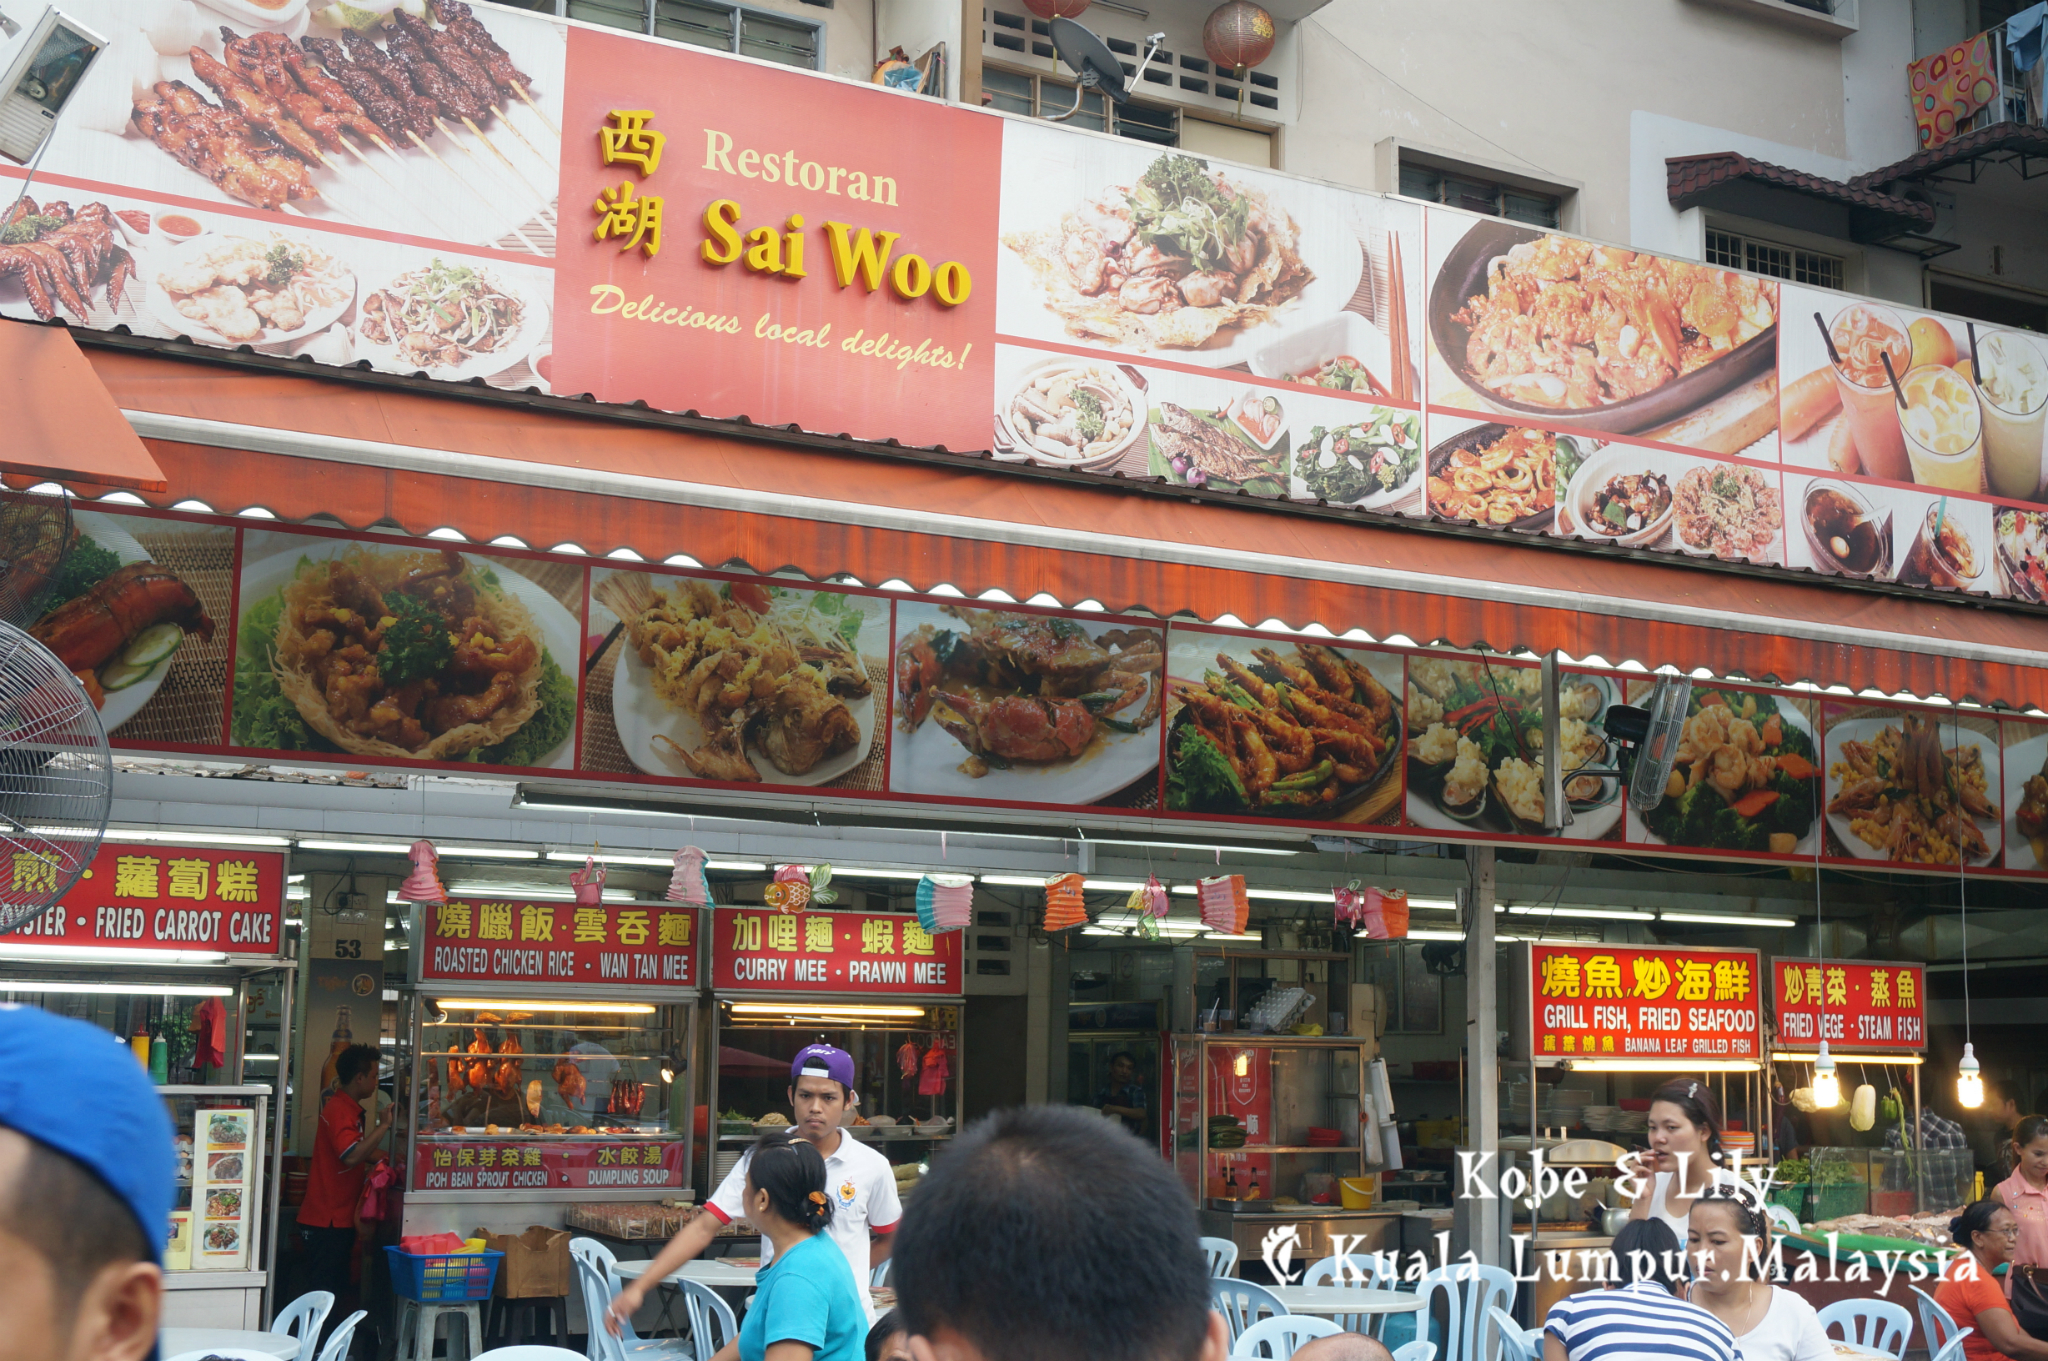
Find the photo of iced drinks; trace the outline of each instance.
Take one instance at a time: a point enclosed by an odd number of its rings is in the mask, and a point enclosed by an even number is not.
[[[2012,332],[1997,331],[1979,335],[1973,362],[1982,408],[1984,458],[1991,492],[2006,498],[2035,501],[2043,473],[2044,417],[2048,417],[2048,360],[2037,338]]]
[[[1894,373],[1904,376],[1913,353],[1905,324],[1893,310],[1859,302],[1842,309],[1828,330],[1834,352],[1834,373],[1855,446],[1865,475],[1901,482],[1913,480],[1896,400],[1883,364],[1883,355],[1890,354]]]
[[[1984,428],[1976,393],[1969,381],[1953,368],[1929,364],[1914,369],[1904,375],[1902,386],[1907,406],[1901,417],[1913,480],[1921,485],[1975,493],[1985,490],[1983,438]]]
[[[1981,571],[1983,564],[1976,547],[1960,520],[1957,507],[1942,497],[1928,506],[1917,537],[1898,574],[1899,582],[1951,589],[1970,589]]]

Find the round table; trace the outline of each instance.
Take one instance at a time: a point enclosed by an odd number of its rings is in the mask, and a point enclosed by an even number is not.
[[[197,1352],[236,1350],[264,1353],[284,1360],[298,1356],[300,1340],[271,1332],[212,1328],[166,1328],[160,1331],[160,1354],[166,1358]]]
[[[744,1288],[753,1286],[758,1272],[757,1267],[729,1265],[718,1259],[696,1259],[685,1263],[680,1269],[664,1278],[664,1284],[688,1280],[714,1288]],[[645,1275],[652,1262],[644,1261],[619,1261],[614,1268],[622,1279],[636,1280]]]
[[[1418,1294],[1358,1286],[1328,1285],[1308,1286],[1293,1285],[1267,1287],[1293,1313],[1324,1316],[1347,1315],[1387,1315],[1416,1312],[1423,1307],[1423,1300]]]

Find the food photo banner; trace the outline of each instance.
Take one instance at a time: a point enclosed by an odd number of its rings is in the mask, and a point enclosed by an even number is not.
[[[1921,965],[1778,957],[1774,958],[1769,967],[1777,1044],[1788,1046],[1813,1046],[1825,1039],[1838,1054],[1863,1050],[1925,1050],[1925,974]]]
[[[1420,204],[518,11],[441,0],[391,11],[239,0],[77,1],[110,46],[84,77],[0,243],[0,314],[493,386],[990,454],[997,463],[1116,475],[1927,589],[2048,602],[2047,345],[2037,336],[1954,319]]]
[[[1868,863],[1938,872],[1961,859],[1972,872],[2048,874],[2048,723],[1956,706],[1902,705],[1746,684],[1695,682],[1662,800],[1646,813],[1629,806],[1609,711],[1646,702],[1653,683],[1639,673],[1566,666],[1559,689],[1566,825],[1546,828],[1539,668],[1528,660],[850,587],[558,554],[101,505],[75,514],[79,537],[31,631],[94,685],[114,745],[129,750],[469,773],[794,800],[868,801],[916,812],[963,808],[1198,824],[1279,825],[1449,841],[1573,845],[1766,861]],[[541,960],[537,981],[613,981],[604,961],[623,947],[687,949],[665,939],[580,941],[567,905],[518,904],[513,927],[473,914],[469,938],[444,932],[451,978],[492,979],[496,958]],[[636,953],[627,966],[673,984],[688,956],[650,966]],[[553,913],[547,936],[525,935],[527,911]],[[159,847],[166,902],[179,896]],[[76,627],[108,616],[120,629]]]
[[[1760,991],[1764,984],[1756,951],[1536,943],[1529,950],[1534,1054],[1543,1058],[1669,1058],[1679,1065],[1691,1058],[1758,1059],[1762,1054]]]

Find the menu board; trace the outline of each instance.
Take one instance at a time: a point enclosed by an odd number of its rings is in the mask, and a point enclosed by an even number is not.
[[[9,939],[30,939],[41,945],[180,951],[224,952],[238,958],[278,956],[283,951],[284,856],[278,852],[106,841],[60,903],[14,930]],[[16,851],[5,869],[14,888],[31,888],[55,869],[31,852]]]
[[[625,905],[452,899],[444,903],[419,905],[421,948],[415,957],[418,981],[505,984],[629,986],[635,990],[696,988],[700,910],[684,904]]]
[[[811,911],[786,912],[761,908],[717,907],[713,918],[711,985],[717,993],[740,992],[956,996],[964,992],[961,931],[926,932],[915,915]]]
[[[1542,1058],[1755,1059],[1761,1056],[1760,963],[1757,951],[1539,943],[1529,946],[1534,1054]]]
[[[253,1171],[261,1156],[261,1137],[252,1108],[201,1108],[195,1116],[192,1198],[193,1232],[191,1267],[196,1270],[246,1270],[250,1257],[250,1240],[254,1209],[252,1187],[257,1183]]]
[[[457,1137],[422,1133],[417,1142],[411,1187],[418,1190],[642,1189],[686,1185],[685,1145],[681,1141],[617,1136],[550,1136],[504,1131],[496,1135]]]
[[[1925,1028],[1925,974],[1922,965],[1779,957],[1771,961],[1772,1008],[1778,1045],[1810,1048],[1825,1039],[1837,1053],[1877,1050],[1923,1050],[1928,1046]]]

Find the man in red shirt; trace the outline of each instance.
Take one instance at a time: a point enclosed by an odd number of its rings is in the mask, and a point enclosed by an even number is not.
[[[307,1289],[330,1291],[339,1301],[349,1294],[350,1261],[357,1237],[356,1216],[370,1160],[391,1125],[396,1105],[389,1105],[366,1132],[362,1103],[377,1091],[379,1054],[373,1046],[359,1044],[346,1047],[336,1060],[336,1089],[324,1100],[318,1119],[307,1190],[297,1218],[307,1248]],[[346,1315],[339,1306],[329,1316],[337,1320]]]

